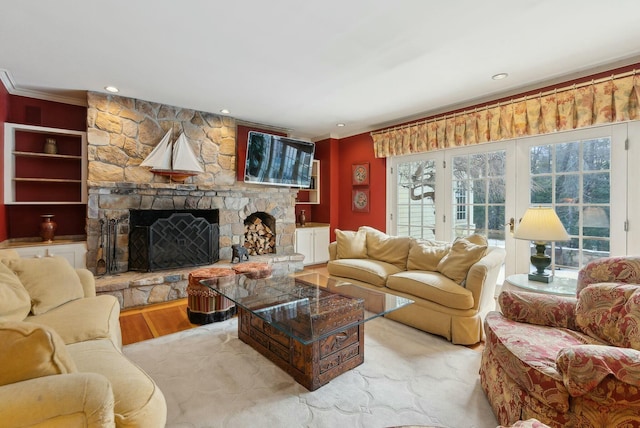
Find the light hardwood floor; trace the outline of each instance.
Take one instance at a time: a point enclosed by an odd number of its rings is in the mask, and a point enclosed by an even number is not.
[[[126,345],[200,326],[197,324],[193,324],[189,322],[187,314],[187,299],[183,298],[175,301],[131,309],[123,310],[120,316],[120,322],[122,333],[123,344]],[[302,273],[318,273],[327,275],[325,265],[318,265],[316,266],[306,267]],[[471,349],[476,350],[481,352],[484,346],[482,342],[468,347]]]

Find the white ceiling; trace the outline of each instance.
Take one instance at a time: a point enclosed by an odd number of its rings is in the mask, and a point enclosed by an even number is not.
[[[105,85],[116,85],[123,96],[215,113],[226,107],[236,119],[287,129],[291,135],[316,140],[330,136],[340,138],[541,86],[640,61],[640,0],[451,0],[445,1],[411,0],[224,0],[120,0],[102,1],[68,0],[44,1],[0,0],[0,68],[11,93],[38,96],[46,92],[59,99],[84,98],[84,91],[104,91]],[[509,72],[509,79],[493,81],[492,74]]]

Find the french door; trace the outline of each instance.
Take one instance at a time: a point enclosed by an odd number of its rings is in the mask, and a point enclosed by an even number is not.
[[[640,122],[631,122],[473,146],[423,154],[391,158],[388,164],[388,217],[387,230],[395,234],[427,239],[450,240],[473,233],[480,233],[488,237],[490,245],[504,247],[507,252],[504,275],[530,271],[529,256],[533,248],[530,241],[514,240],[512,234],[519,220],[529,206],[550,206],[555,209],[571,237],[570,241],[554,243],[551,251],[554,265],[561,269],[577,270],[591,259],[611,255],[623,255],[640,249],[630,247],[633,229],[628,224],[640,224],[640,210],[629,207],[639,207],[640,195],[627,189],[627,182],[640,179],[640,171],[628,170],[627,162],[640,154]]]

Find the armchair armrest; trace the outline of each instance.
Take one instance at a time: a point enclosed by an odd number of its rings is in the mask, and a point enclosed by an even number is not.
[[[521,291],[503,291],[499,296],[498,301],[504,316],[514,321],[553,327],[565,328],[576,330],[575,317],[575,307],[578,300],[573,297],[550,295]]]
[[[562,349],[556,359],[557,368],[563,377],[563,382],[572,396],[579,396],[584,395],[596,389],[605,378],[610,375],[615,379],[634,388],[603,388],[592,400],[603,402],[611,400],[610,394],[624,394],[625,401],[638,403],[640,399],[640,351],[630,348],[623,348],[611,346],[595,345],[578,345]]]
[[[622,257],[612,257],[597,259],[588,263],[579,271],[577,283],[577,296],[581,290],[589,285],[596,283],[640,283],[640,257],[633,257],[626,256]]]
[[[0,387],[0,420],[4,426],[42,426],[50,424],[60,426],[114,427],[114,398],[111,385],[105,376],[94,373],[74,373],[42,377],[6,385]]]

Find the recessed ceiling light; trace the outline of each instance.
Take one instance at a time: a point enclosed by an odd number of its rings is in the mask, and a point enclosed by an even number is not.
[[[499,73],[492,76],[493,81],[494,80],[500,80],[504,79],[508,77],[508,73]]]
[[[222,109],[221,108],[220,113],[224,114],[228,114],[231,112],[227,109]]]
[[[345,123],[337,123],[336,126],[339,127],[344,127],[345,125]]]
[[[119,91],[119,89],[117,87],[113,86],[106,86],[104,89],[109,92],[114,93],[118,93]]]

